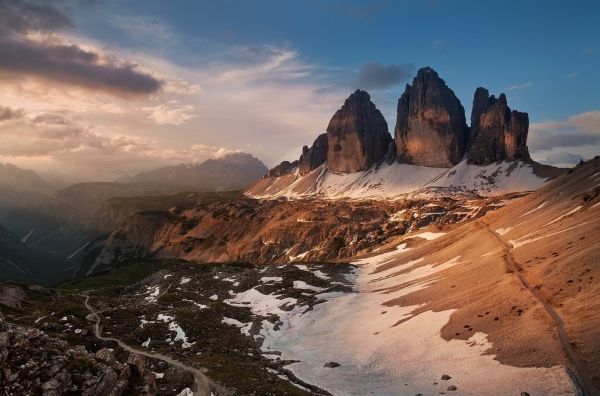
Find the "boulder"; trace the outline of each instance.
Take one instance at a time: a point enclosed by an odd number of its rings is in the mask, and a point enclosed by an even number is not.
[[[494,95],[490,96],[487,89],[479,87],[475,92],[471,117],[471,126],[470,145],[467,156],[468,163],[479,165],[485,165],[504,160],[511,161],[519,159],[529,160],[530,158],[526,143],[527,139],[529,122],[527,113],[512,110],[508,107],[506,97],[503,93],[496,99]]]
[[[391,139],[386,121],[381,113],[371,101],[368,92],[357,90],[347,98],[343,106],[332,117],[327,128],[327,140],[328,144],[327,159],[327,166],[330,170],[347,173],[360,171],[368,169],[376,163],[384,159]]]
[[[426,67],[419,70],[411,85],[407,85],[404,92],[398,101],[395,135],[398,162],[431,167],[451,167],[460,162],[466,152],[468,141],[468,127],[466,123],[464,107],[454,93],[431,67]]]

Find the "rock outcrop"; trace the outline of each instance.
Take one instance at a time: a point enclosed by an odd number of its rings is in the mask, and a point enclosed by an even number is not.
[[[8,394],[41,394],[55,396],[67,394],[94,395],[151,394],[156,394],[155,375],[150,372],[143,376],[132,370],[133,365],[119,363],[109,349],[103,348],[94,354],[81,345],[71,347],[68,342],[60,338],[51,337],[39,329],[14,326],[7,329],[0,325],[0,388]]]
[[[504,160],[530,159],[526,143],[529,123],[527,114],[512,110],[508,107],[506,97],[503,93],[496,99],[494,95],[490,96],[488,90],[480,87],[475,91],[471,119],[471,129],[470,146],[467,157],[469,163],[479,165],[485,165]]]
[[[328,141],[327,134],[323,133],[317,137],[311,147],[305,146],[303,147],[302,154],[298,162],[299,173],[302,175],[306,175],[326,162],[328,149]]]
[[[460,162],[466,152],[468,141],[468,129],[465,118],[465,111],[458,98],[433,69],[426,67],[419,70],[411,85],[407,85],[404,92],[398,101],[395,137],[398,162],[431,167],[451,167]]]
[[[281,163],[270,170],[268,172],[264,177],[280,177],[290,173],[291,170],[298,166],[298,160],[292,162],[286,161],[281,162]]]
[[[391,140],[387,123],[381,113],[371,101],[368,92],[357,90],[348,97],[343,105],[333,116],[327,128],[327,138],[328,142],[327,163],[328,169],[339,172],[353,172],[365,170],[384,158]]]

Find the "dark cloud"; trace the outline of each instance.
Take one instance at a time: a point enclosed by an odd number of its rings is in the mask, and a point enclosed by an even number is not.
[[[392,65],[384,65],[374,62],[369,62],[361,66],[356,83],[356,88],[367,89],[380,89],[395,86],[407,81],[414,69],[414,66],[410,64]]]
[[[24,113],[22,109],[13,109],[9,107],[6,107],[0,106],[0,122],[2,121],[18,119],[22,118],[24,115]]]
[[[95,52],[83,49],[77,45],[58,44],[51,40],[34,41],[25,34],[32,32],[51,33],[71,26],[70,19],[48,3],[36,3],[28,1],[10,0],[0,0],[0,72],[15,76],[25,75],[39,77],[49,80],[94,89],[123,94],[149,94],[158,91],[162,85],[162,81],[146,73],[139,71],[134,64],[120,63],[113,59],[102,59],[101,55]]]
[[[18,75],[30,75],[44,78],[49,80],[117,93],[130,94],[149,94],[157,91],[162,87],[162,82],[153,76],[136,70],[136,65],[130,64],[118,64],[99,60],[100,56],[96,53],[85,50],[76,45],[60,45],[43,42],[36,42],[26,39],[11,37],[0,38],[0,71]]]
[[[552,154],[547,157],[544,163],[551,164],[577,164],[582,160],[582,156],[580,155],[567,152],[562,152],[560,153]]]
[[[7,33],[24,33],[37,31],[46,32],[58,30],[72,26],[72,22],[66,15],[48,3],[41,3],[17,0],[0,0],[0,31]]]

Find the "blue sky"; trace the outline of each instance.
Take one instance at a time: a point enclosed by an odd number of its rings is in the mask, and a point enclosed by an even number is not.
[[[596,109],[599,103],[600,77],[600,3],[596,1],[580,1],[568,4],[563,1],[505,1],[501,3],[473,1],[299,1],[197,1],[130,1],[117,5],[128,13],[158,18],[186,37],[177,48],[165,48],[160,51],[183,63],[195,61],[188,51],[209,52],[218,45],[274,45],[298,50],[305,61],[322,66],[357,71],[362,64],[371,61],[386,64],[411,64],[417,67],[430,66],[437,70],[459,97],[468,112],[475,87],[485,86],[492,92],[506,92],[513,107],[529,112],[532,122],[558,118]],[[123,36],[102,26],[90,27],[89,32],[110,41],[122,42]],[[354,74],[341,72],[337,77],[333,72],[332,81],[348,84],[351,90]],[[403,90],[401,85],[390,92],[372,94],[393,102]],[[145,46],[143,41],[132,39],[130,45]]]
[[[9,40],[0,43],[0,50],[26,51],[17,63],[0,59],[0,76],[6,84],[0,98],[4,113],[16,115],[4,131],[7,136],[0,160],[38,169],[67,173],[78,168],[84,177],[112,178],[166,164],[200,161],[234,151],[249,151],[270,166],[298,157],[302,146],[324,131],[331,116],[355,88],[365,88],[384,115],[393,134],[397,100],[420,67],[432,66],[461,99],[469,120],[473,92],[482,85],[495,94],[506,93],[510,108],[528,112],[531,121],[529,147],[535,160],[559,163],[600,155],[600,2],[518,1],[491,2],[438,0],[290,1],[237,1],[63,0],[43,6],[44,18],[27,16],[36,0],[14,0],[16,24],[9,25]],[[86,65],[57,61],[56,54],[67,51]],[[56,121],[43,126],[39,119]],[[60,124],[70,126],[57,134]]]

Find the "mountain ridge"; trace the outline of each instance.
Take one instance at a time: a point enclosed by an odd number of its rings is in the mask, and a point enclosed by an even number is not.
[[[325,134],[319,135],[311,147],[305,146],[299,159],[293,162],[285,161],[273,168],[258,182],[245,190],[249,197],[272,198],[278,197],[295,198],[315,197],[390,198],[398,194],[414,193],[426,187],[446,187],[488,194],[535,190],[548,179],[561,174],[563,170],[539,164],[532,160],[527,149],[528,114],[510,109],[504,94],[490,96],[487,89],[479,87],[474,93],[471,126],[467,126],[464,108],[454,93],[431,67],[420,68],[411,85],[407,84],[398,101],[397,118],[393,140],[389,135],[387,124],[365,91],[357,90],[348,97],[341,108],[333,115]],[[523,185],[522,180],[511,180],[511,172],[507,169],[525,169],[521,177],[529,176],[529,181]],[[412,174],[421,174],[423,178],[409,188],[402,188],[408,179],[416,182]],[[348,179],[329,192],[331,179]],[[444,176],[452,182],[446,183],[430,183]],[[497,189],[497,178],[505,186]],[[460,174],[466,173],[471,176],[461,179]],[[393,195],[385,191],[396,190]],[[360,181],[363,187],[355,188]]]

